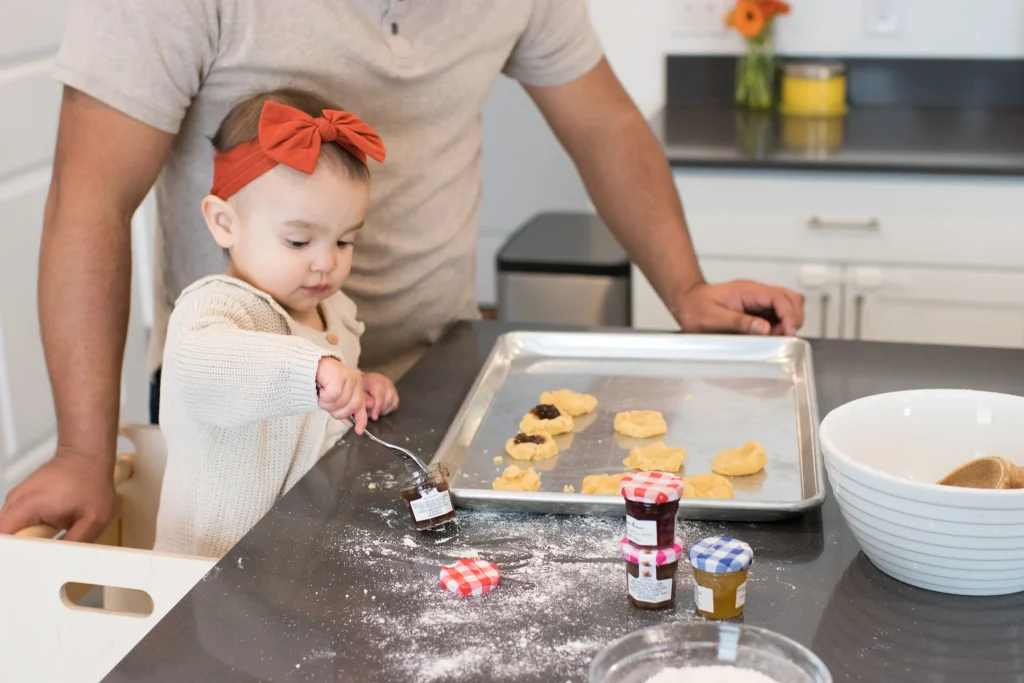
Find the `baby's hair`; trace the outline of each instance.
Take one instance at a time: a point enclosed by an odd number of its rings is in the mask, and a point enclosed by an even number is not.
[[[264,103],[270,100],[296,108],[314,117],[321,116],[324,109],[340,110],[341,108],[312,93],[297,89],[279,89],[250,96],[236,104],[223,120],[211,140],[216,150],[221,153],[226,152],[240,144],[256,139],[258,135],[258,126]],[[321,152],[337,162],[353,180],[365,180],[369,179],[369,171],[366,165],[347,150],[336,144],[324,144]]]

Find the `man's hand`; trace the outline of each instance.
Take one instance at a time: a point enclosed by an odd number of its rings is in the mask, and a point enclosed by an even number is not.
[[[399,399],[397,391],[393,383],[386,377],[377,373],[366,373],[363,377],[364,389],[366,393],[366,407],[370,418],[376,421],[382,415],[387,415],[395,411],[399,405]]]
[[[103,532],[113,516],[115,505],[115,494],[109,456],[93,457],[58,449],[55,456],[9,493],[0,514],[0,534],[13,534],[27,527],[39,524],[47,524],[66,531],[65,540],[84,542],[93,540]]]
[[[316,377],[319,406],[337,420],[353,419],[356,433],[361,435],[367,424],[367,416],[362,374],[356,369],[345,365],[333,357],[325,357],[320,360]]]
[[[789,289],[748,281],[738,280],[726,283],[712,285],[703,283],[691,288],[680,297],[672,312],[684,331],[697,333],[725,332],[761,335],[795,335],[804,322],[804,296]]]

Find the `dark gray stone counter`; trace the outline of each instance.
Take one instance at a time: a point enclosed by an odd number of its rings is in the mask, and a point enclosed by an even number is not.
[[[914,107],[852,108],[847,116],[831,120],[813,120],[783,117],[775,114],[741,111],[727,105],[687,104],[666,108],[650,122],[673,167],[843,171],[852,172],[1010,176],[1024,176],[1024,109],[979,109]]]
[[[675,611],[645,613],[628,606],[622,565],[614,556],[622,520],[459,512],[458,523],[438,532],[413,532],[396,487],[405,467],[393,455],[352,434],[330,453],[155,627],[106,679],[111,682],[262,681],[584,681],[591,656],[602,644],[639,628],[667,621],[695,619],[684,579]],[[771,628],[813,648],[831,669],[837,683],[1024,682],[1024,594],[1000,598],[961,598],[931,593],[901,584],[876,571],[860,553],[831,496],[821,510],[789,522],[770,524],[680,523],[680,532],[691,538],[724,531],[750,542],[758,553],[749,588],[745,623]],[[815,342],[814,357],[821,415],[842,403],[868,394],[908,388],[964,387],[1019,394],[1024,388],[1024,353],[1014,351],[887,345],[847,342]],[[402,410],[377,426],[378,435],[430,455],[437,446],[497,335],[508,328],[493,324],[459,324],[400,384]],[[474,553],[497,563],[503,572],[502,587],[480,600],[446,595],[438,584],[439,566]]]

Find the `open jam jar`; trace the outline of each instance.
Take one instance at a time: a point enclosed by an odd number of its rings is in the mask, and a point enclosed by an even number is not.
[[[623,538],[620,545],[620,554],[626,562],[627,576],[627,595],[631,604],[642,609],[659,609],[674,606],[676,597],[675,580],[679,562],[683,553],[683,547],[678,541],[667,547],[655,550],[638,548],[629,542],[628,538]]]
[[[443,464],[430,465],[426,470],[416,470],[403,482],[401,494],[407,504],[414,526],[418,530],[429,529],[440,525],[455,517],[455,512],[449,493],[448,472]]]
[[[746,600],[746,583],[754,552],[749,545],[741,541],[727,537],[709,537],[695,544],[690,549],[689,558],[694,574],[694,598],[697,612],[708,619],[730,619],[742,614]]]
[[[672,546],[675,541],[675,522],[684,480],[673,475],[661,472],[638,472],[625,475],[620,485],[620,490],[625,500],[626,507],[627,537],[632,544],[642,548],[663,548]]]

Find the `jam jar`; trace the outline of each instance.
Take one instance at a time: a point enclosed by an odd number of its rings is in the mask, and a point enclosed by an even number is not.
[[[675,580],[679,562],[683,553],[682,544],[677,541],[669,546],[655,550],[639,548],[629,542],[628,538],[623,538],[620,545],[620,554],[626,562],[627,576],[627,595],[631,604],[642,609],[659,609],[674,606],[676,597]]]
[[[448,470],[440,463],[429,466],[426,470],[416,470],[403,482],[401,494],[407,504],[414,526],[418,530],[429,529],[440,525],[455,517],[455,513],[449,493]]]
[[[680,498],[683,488],[683,480],[673,475],[661,472],[637,472],[628,474],[622,479],[620,490],[625,500],[626,507],[627,537],[632,544],[642,548],[663,548],[671,546],[675,541],[675,524]]]
[[[688,553],[694,576],[694,598],[697,612],[708,619],[730,619],[742,614],[746,600],[746,583],[753,556],[752,547],[741,541],[727,537],[709,537],[693,545]]]

